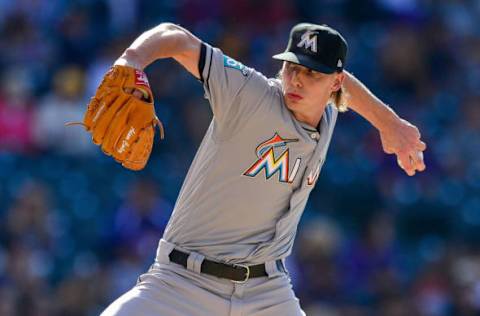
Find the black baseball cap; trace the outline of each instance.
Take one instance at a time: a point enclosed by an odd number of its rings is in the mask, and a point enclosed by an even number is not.
[[[347,42],[339,32],[326,25],[319,25],[307,23],[301,23],[294,26],[291,31],[287,48],[285,52],[273,56],[274,59],[286,61],[302,65],[311,69],[324,73],[329,74],[342,71],[344,67],[348,48]]]

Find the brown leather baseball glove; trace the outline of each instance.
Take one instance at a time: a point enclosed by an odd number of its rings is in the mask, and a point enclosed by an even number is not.
[[[132,67],[116,65],[109,70],[97,90],[95,96],[91,99],[84,117],[83,124],[87,131],[91,133],[93,142],[101,147],[103,152],[112,157],[126,168],[133,170],[140,170],[144,168],[151,154],[156,126],[159,126],[161,139],[164,135],[163,125],[157,117],[155,113],[152,93],[145,73]],[[143,93],[143,97],[134,96],[133,92],[139,90]]]

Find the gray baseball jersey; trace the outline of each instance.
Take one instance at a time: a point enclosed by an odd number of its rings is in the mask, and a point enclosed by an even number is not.
[[[314,186],[325,158],[337,117],[337,111],[333,105],[327,105],[318,129],[297,121],[285,105],[280,80],[268,79],[260,73],[224,55],[221,51],[203,43],[201,60],[204,64],[201,74],[206,96],[210,103],[213,113],[213,119],[193,161],[180,192],[172,215],[164,235],[164,239],[187,250],[200,253],[208,258],[231,263],[258,264],[288,256],[291,251],[298,223],[310,193]]]

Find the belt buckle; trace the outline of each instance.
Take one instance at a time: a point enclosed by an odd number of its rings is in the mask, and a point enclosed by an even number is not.
[[[238,284],[242,284],[248,281],[250,274],[250,270],[249,266],[241,264],[235,264],[233,265],[236,269],[236,267],[241,267],[246,269],[245,279],[238,281],[234,280],[230,280],[234,283]]]

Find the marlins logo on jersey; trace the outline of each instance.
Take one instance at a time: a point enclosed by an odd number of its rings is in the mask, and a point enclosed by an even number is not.
[[[241,63],[232,58],[228,56],[224,55],[224,66],[230,68],[238,70],[245,76],[249,75],[248,74],[247,68]]]
[[[280,154],[280,157],[276,158],[275,155],[274,148],[279,148],[286,147],[287,143],[299,141],[296,139],[285,139],[275,133],[273,137],[257,146],[256,152],[258,160],[245,171],[244,175],[251,177],[255,177],[260,171],[264,169],[266,178],[267,179],[271,178],[274,174],[278,172],[279,180],[280,182],[289,183],[293,182],[300,166],[301,158],[297,158],[291,172],[289,169],[289,150],[288,148]]]

